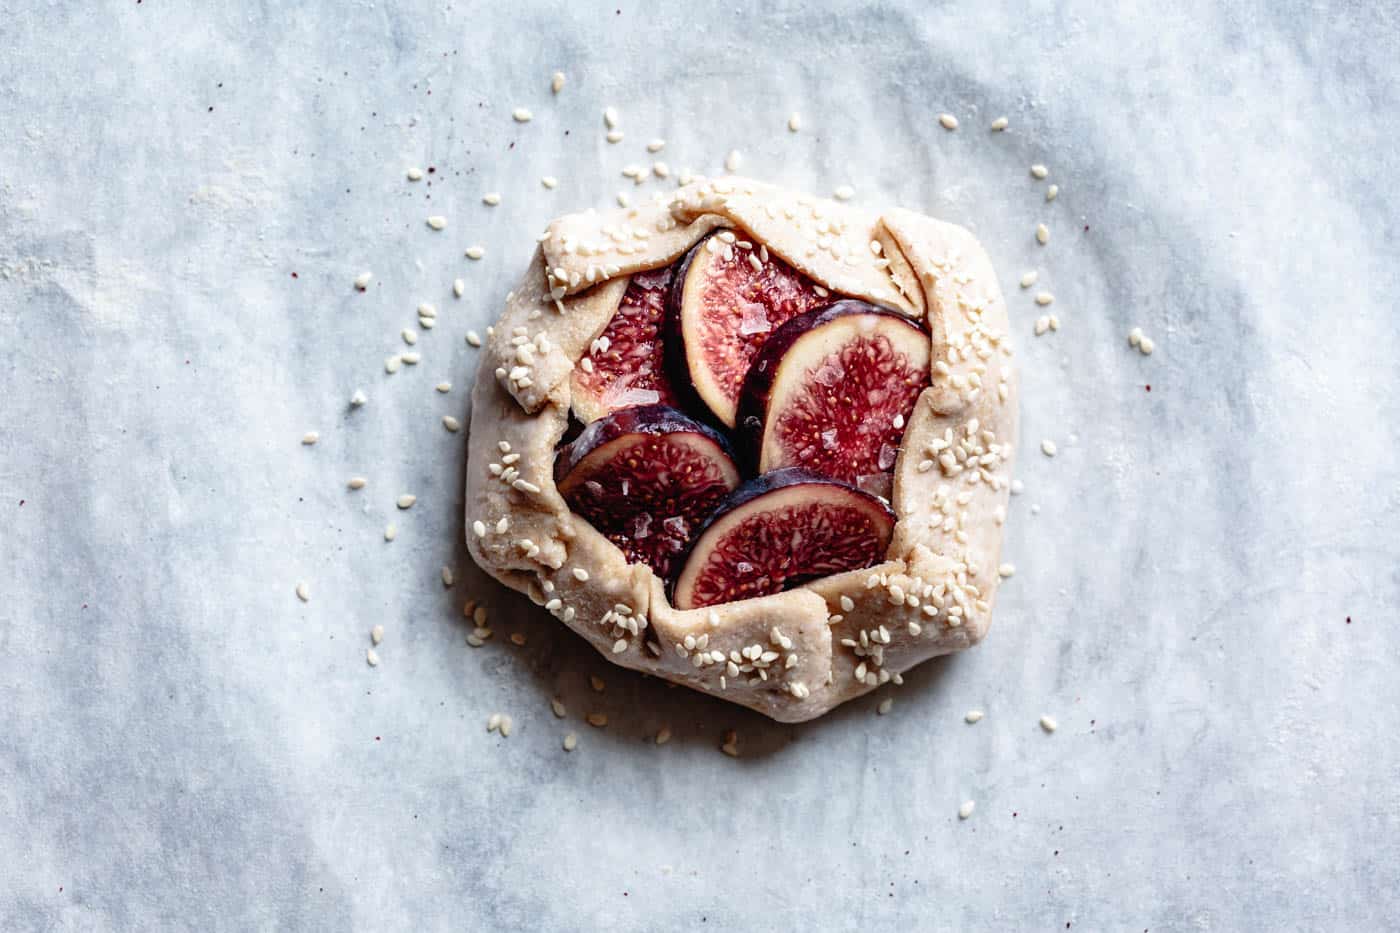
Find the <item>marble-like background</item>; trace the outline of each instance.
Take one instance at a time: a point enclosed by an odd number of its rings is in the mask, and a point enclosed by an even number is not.
[[[1398,467],[1400,22],[1393,3],[1220,2],[767,4],[455,2],[23,2],[0,9],[0,928],[9,929],[515,929],[1378,930],[1400,924],[1400,471]],[[911,675],[885,718],[872,696],[808,726],[786,726],[613,669],[542,613],[483,581],[460,547],[464,442],[439,427],[444,412],[463,416],[476,355],[461,337],[491,320],[550,215],[609,202],[656,135],[671,166],[711,172],[737,147],[750,174],[821,192],[850,182],[862,203],[918,207],[974,228],[1003,274],[1024,365],[1022,495],[1013,501],[1005,557],[1017,565],[986,643]],[[381,363],[425,299],[441,309],[417,367],[386,377]],[[1033,338],[1034,305],[1014,280],[1033,266],[1056,296],[1061,332]],[[467,648],[459,608],[468,595],[493,606],[499,635],[486,649]],[[1030,163],[1046,162],[1062,195],[1047,206]],[[599,113],[619,108],[626,141],[606,145]],[[373,624],[387,629],[377,670],[363,660]],[[1125,344],[1134,324],[1157,341],[1150,359]],[[491,711],[513,715],[509,740],[484,731]],[[739,730],[742,759],[716,751],[724,729]],[[430,184],[404,181],[412,164],[435,167]],[[612,717],[605,731],[579,721],[592,708]],[[394,515],[398,492],[419,495],[411,513]],[[1042,219],[1055,235],[1043,250],[1030,235]],[[647,739],[665,723],[677,737],[660,749]],[[942,110],[962,118],[956,134],[936,127]],[[360,386],[371,403],[351,414],[345,401]],[[570,78],[557,99],[547,89],[555,68]]]

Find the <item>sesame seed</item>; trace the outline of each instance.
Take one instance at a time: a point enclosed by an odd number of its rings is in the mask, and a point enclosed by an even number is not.
[[[578,748],[578,736],[571,732],[568,735],[564,736],[564,751],[570,752],[577,748]]]
[[[1002,563],[998,569],[999,576],[1003,578],[1008,578],[1014,575],[1016,569],[1014,565],[1010,563]]]
[[[399,509],[407,509],[413,506],[416,501],[416,496],[412,494],[404,494],[397,497],[396,504]]]
[[[352,490],[358,490],[364,488],[367,482],[365,478],[360,476],[356,476],[349,479],[347,486]]]
[[[892,709],[894,702],[894,698],[890,697],[887,697],[880,702],[877,708],[877,714],[882,716],[888,714]]]
[[[448,588],[454,587],[455,579],[454,573],[451,567],[444,565],[441,571],[441,577],[443,585]]]
[[[596,728],[605,728],[608,723],[608,718],[606,713],[598,712],[589,712],[585,718],[588,724]]]
[[[652,164],[652,173],[658,178],[664,179],[670,176],[670,171],[669,166],[664,162],[658,161]]]
[[[1140,327],[1134,327],[1130,332],[1128,336],[1129,345],[1135,348],[1140,347],[1141,340],[1143,339],[1143,333]]]
[[[1009,125],[1009,121],[1007,117],[1003,116],[995,119],[991,124],[991,130],[995,132],[1001,132],[1006,130]]]
[[[1059,187],[1057,184],[1050,184],[1046,190],[1045,199],[1048,202],[1053,201],[1058,197]]]
[[[603,119],[607,128],[616,128],[620,119],[618,112],[613,106],[607,106],[603,112]]]
[[[487,532],[485,523],[480,520],[473,521],[473,530],[477,537],[481,538],[485,536]]]
[[[400,368],[402,361],[402,357],[395,355],[386,358],[384,366],[386,373],[396,373]]]
[[[511,634],[510,641],[517,646],[523,646],[527,643],[527,638],[525,634],[521,632],[516,632]]]
[[[470,259],[475,260],[480,260],[485,254],[484,248],[478,245],[469,246],[465,251],[465,256]]]
[[[495,530],[497,534],[505,534],[509,528],[509,518],[504,516],[496,523]]]
[[[965,800],[960,806],[958,810],[958,815],[959,819],[964,820],[968,819],[974,811],[976,803],[972,800]]]
[[[1057,448],[1054,442],[1048,438],[1041,441],[1041,449],[1043,454],[1048,457],[1054,457],[1057,452]]]
[[[420,181],[423,177],[423,173],[421,169],[415,166],[407,168],[406,175],[407,179],[412,182]]]
[[[372,273],[365,271],[356,276],[353,283],[356,289],[362,291],[366,290],[372,279]]]
[[[949,113],[942,113],[939,118],[940,124],[947,130],[951,131],[957,129],[959,124],[957,118],[953,115]]]
[[[460,421],[452,415],[443,415],[442,420],[443,426],[448,432],[455,433],[459,431],[461,427]]]
[[[392,542],[397,537],[397,528],[392,522],[386,526],[384,533],[384,539],[389,542]]]
[[[295,589],[296,595],[303,602],[309,602],[310,593],[308,584],[304,582],[298,582]]]
[[[565,86],[566,82],[566,78],[563,72],[555,71],[552,76],[550,85],[552,93],[556,94],[560,93]]]
[[[362,390],[358,389],[352,394],[350,401],[350,406],[358,408],[366,404],[368,400],[366,395]]]
[[[1013,479],[1010,486],[1010,491],[1012,495],[1021,495],[1024,491],[1024,483],[1019,479]]]
[[[492,713],[487,720],[487,729],[488,733],[496,730],[499,726],[502,718],[500,713]]]
[[[581,582],[586,582],[589,578],[589,574],[587,570],[581,567],[575,567],[572,571],[574,577]]]
[[[742,163],[742,154],[736,149],[729,152],[726,157],[724,162],[724,166],[727,171],[732,173],[738,171]]]
[[[472,616],[473,622],[478,626],[486,626],[489,614],[486,606],[477,606],[473,611]]]
[[[1031,270],[1024,273],[1020,279],[1019,283],[1021,288],[1025,289],[1030,287],[1035,284],[1038,279],[1038,272],[1035,270]]]
[[[1145,336],[1141,338],[1139,349],[1143,355],[1151,355],[1155,348],[1154,341],[1150,338]]]
[[[616,200],[618,205],[625,208],[630,205],[630,198],[627,192],[623,191],[619,191],[616,195]]]
[[[797,133],[801,127],[801,121],[800,114],[796,112],[793,112],[788,119],[787,126],[790,132]]]
[[[409,345],[414,345],[417,341],[417,333],[407,328],[406,328],[401,331],[401,336],[405,343]]]
[[[564,718],[566,715],[566,708],[562,700],[556,697],[551,700],[551,709],[556,718]]]
[[[665,744],[672,738],[672,732],[669,726],[663,725],[657,732],[654,739],[656,745],[660,746]]]
[[[625,652],[628,647],[628,641],[624,638],[618,638],[614,643],[612,647],[612,654],[619,654]]]
[[[1035,237],[1038,243],[1045,246],[1049,242],[1050,233],[1049,229],[1043,222],[1037,225],[1035,233]]]
[[[1051,716],[1047,714],[1041,717],[1039,721],[1041,728],[1048,733],[1053,733],[1058,727],[1057,721]]]
[[[469,330],[466,334],[465,338],[467,345],[474,347],[480,347],[482,343],[481,339],[477,332],[473,330]]]
[[[520,107],[513,110],[512,115],[513,119],[519,123],[526,123],[533,119],[533,113],[527,108]]]
[[[447,224],[447,219],[441,215],[432,215],[427,218],[427,225],[435,231],[439,231],[445,228]]]
[[[854,610],[855,604],[853,600],[847,595],[842,595],[840,598],[840,605],[843,611],[848,613]]]
[[[499,722],[498,731],[502,737],[508,737],[511,733],[513,723],[511,717],[503,714]]]
[[[1043,336],[1049,329],[1049,316],[1039,316],[1034,323],[1034,334],[1037,336]]]
[[[838,201],[846,201],[854,197],[855,191],[853,187],[849,185],[841,185],[834,190],[833,195]]]
[[[498,206],[501,202],[501,195],[497,192],[489,192],[483,195],[482,200],[483,203],[488,206]]]
[[[450,392],[452,387],[451,383],[447,381],[444,381],[437,384],[435,388],[439,393],[446,394]]]
[[[1051,332],[1060,330],[1060,320],[1057,315],[1052,313],[1048,317],[1048,325]]]
[[[724,741],[721,746],[721,750],[730,757],[737,758],[739,754],[737,743],[737,734],[733,729],[726,732]]]
[[[421,354],[416,351],[404,353],[399,357],[404,364],[415,365],[421,361]]]
[[[656,153],[661,151],[666,146],[666,140],[659,138],[655,138],[648,142],[646,148],[649,153]]]
[[[600,677],[596,675],[590,675],[590,685],[593,690],[600,693],[605,691],[606,686],[605,681]]]
[[[983,711],[979,709],[974,709],[967,712],[964,718],[966,723],[970,724],[974,724],[980,721],[985,715]]]
[[[547,175],[540,179],[542,186],[551,190],[555,189],[558,185],[558,181],[555,176]]]
[[[301,436],[301,442],[308,447],[320,440],[322,436],[313,431],[308,431]]]
[[[614,144],[621,142],[625,136],[621,130],[611,130],[605,134],[607,142]]]
[[[1054,299],[1053,294],[1047,291],[1041,291],[1036,294],[1035,299],[1036,304],[1042,306],[1047,306],[1053,303]]]
[[[1047,167],[1042,164],[1033,164],[1030,168],[1030,173],[1034,178],[1044,180],[1049,174]]]

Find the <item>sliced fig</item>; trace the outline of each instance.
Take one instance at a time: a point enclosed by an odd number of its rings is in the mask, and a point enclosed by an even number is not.
[[[676,385],[692,386],[699,400],[725,425],[733,428],[739,392],[751,361],[770,334],[790,318],[830,300],[816,284],[758,244],[748,243],[737,231],[720,230],[697,243],[683,259],[672,282],[668,302],[667,352]]]
[[[675,267],[666,267],[633,275],[616,312],[604,330],[571,376],[572,410],[581,421],[590,422],[619,409],[651,404],[676,405],[677,398],[666,372],[662,334],[668,293]]]
[[[815,578],[871,566],[884,558],[895,524],[895,514],[882,500],[850,485],[822,477],[797,467],[770,472],[746,483],[724,501],[700,530],[673,586],[672,602],[678,609],[691,609],[776,593]]]
[[[577,438],[559,451],[555,463],[556,484],[569,507],[622,549],[630,562],[647,564],[662,578],[669,577],[678,554],[683,553],[695,530],[740,481],[727,441],[720,434],[671,407],[657,405],[624,409],[605,416],[587,426]]]
[[[759,472],[796,466],[873,491],[888,487],[880,479],[894,468],[906,422],[929,378],[930,336],[909,318],[850,298],[794,317],[781,326],[760,349],[744,382],[737,415],[744,454]]]

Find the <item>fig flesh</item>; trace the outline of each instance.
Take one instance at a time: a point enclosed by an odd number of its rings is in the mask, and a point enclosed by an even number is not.
[[[594,421],[556,455],[555,474],[558,489],[570,508],[620,548],[631,563],[647,564],[660,576],[667,579],[700,524],[740,481],[727,441],[715,431],[671,407],[656,405],[623,409]]]
[[[895,525],[895,514],[882,500],[850,485],[821,477],[797,467],[770,472],[750,481],[726,498],[698,533],[673,585],[672,602],[679,609],[692,609],[776,593],[818,577],[868,567],[883,559]]]
[[[874,492],[889,486],[880,480],[894,468],[905,426],[922,390],[929,384],[930,336],[907,317],[849,298],[791,318],[772,335],[757,354],[745,380],[738,409],[738,424],[743,455],[760,472],[797,466]]]
[[[677,398],[666,372],[662,332],[668,294],[674,266],[633,274],[614,316],[571,375],[571,406],[575,416],[586,424],[619,409],[652,404],[675,405]]]
[[[742,239],[742,231],[720,230],[699,241],[682,260],[672,281],[668,300],[666,349],[675,385],[693,387],[694,396],[724,425],[732,429],[741,386],[752,359],[769,336],[789,318],[829,301],[825,290],[759,245]]]

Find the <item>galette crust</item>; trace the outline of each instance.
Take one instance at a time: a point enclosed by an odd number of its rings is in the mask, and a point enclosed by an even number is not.
[[[617,664],[671,680],[788,722],[808,720],[892,680],[923,660],[969,647],[985,637],[995,601],[1001,540],[1017,426],[1017,390],[1004,301],[988,256],[967,230],[901,209],[876,213],[737,177],[700,181],[636,208],[568,215],[553,222],[486,344],[473,391],[465,507],[468,547],[477,564],[505,585],[527,594]],[[571,370],[614,315],[632,273],[668,265],[717,226],[737,228],[830,291],[865,299],[927,321],[932,337],[933,376],[910,417],[895,470],[891,503],[898,520],[885,563],[826,578],[783,593],[697,610],[677,610],[667,601],[664,584],[646,565],[628,565],[619,549],[569,510],[552,481],[555,449],[568,424]]]

